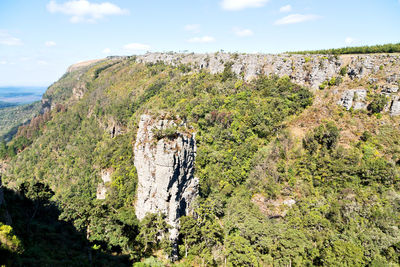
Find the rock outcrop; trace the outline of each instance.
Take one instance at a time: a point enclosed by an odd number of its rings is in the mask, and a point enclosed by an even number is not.
[[[254,204],[259,207],[260,211],[265,215],[272,219],[273,218],[281,218],[285,217],[287,213],[292,206],[296,204],[295,200],[291,198],[275,199],[269,199],[265,198],[262,194],[255,194],[251,200]]]
[[[392,83],[396,82],[400,79],[397,73],[396,66],[400,65],[400,57],[398,54],[348,55],[335,56],[331,55],[307,55],[285,54],[276,55],[270,54],[251,54],[223,53],[205,54],[183,53],[146,53],[148,54],[136,56],[136,62],[147,63],[153,63],[162,62],[166,64],[177,66],[181,64],[187,64],[192,66],[196,70],[206,69],[211,73],[222,73],[227,63],[231,63],[231,70],[238,75],[242,75],[245,80],[250,80],[260,74],[283,76],[288,76],[293,82],[316,89],[324,82],[340,74],[342,68],[346,67],[347,73],[351,79],[361,79],[368,76],[377,74],[384,65],[385,72],[384,77],[388,83]]]
[[[289,76],[293,82],[311,87],[317,89],[320,84],[339,73],[342,62],[339,58],[331,56],[312,55],[308,57],[301,55],[283,55],[261,54],[232,54],[226,53],[204,54],[186,54],[164,53],[149,53],[138,57],[135,61],[145,63],[152,63],[163,62],[166,64],[175,65],[186,64],[190,65],[195,69],[205,69],[209,71],[213,74],[223,72],[227,63],[232,63],[231,68],[234,73],[238,75],[243,75],[244,80],[250,80],[261,74],[270,75]]]
[[[107,188],[108,183],[111,182],[112,170],[108,169],[104,170],[101,170],[101,176],[102,182],[98,184],[96,195],[96,198],[99,199],[104,199],[106,198]]]
[[[343,106],[346,110],[351,110],[349,109],[353,107],[354,110],[364,109],[368,106],[365,102],[365,98],[366,100],[367,93],[365,89],[353,89],[351,90],[347,90],[343,92],[342,96],[338,102],[339,105]]]
[[[143,219],[147,213],[161,213],[165,215],[167,223],[173,227],[170,233],[171,240],[176,240],[178,235],[179,221],[180,217],[189,213],[192,202],[198,194],[198,179],[194,177],[194,165],[196,153],[196,144],[194,135],[187,132],[178,131],[177,128],[189,130],[184,123],[177,123],[173,120],[169,119],[155,119],[148,115],[142,115],[140,121],[134,151],[135,156],[134,162],[138,175],[138,184],[136,205],[136,215],[139,220]]]
[[[390,115],[393,116],[399,116],[400,114],[400,96],[399,98],[398,96],[394,98],[391,103],[390,111]]]

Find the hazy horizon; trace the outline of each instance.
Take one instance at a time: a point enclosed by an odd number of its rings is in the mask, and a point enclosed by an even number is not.
[[[47,87],[43,86],[0,86],[0,102],[10,103],[17,104],[22,104],[31,103],[37,101],[41,99],[44,92],[46,91]]]

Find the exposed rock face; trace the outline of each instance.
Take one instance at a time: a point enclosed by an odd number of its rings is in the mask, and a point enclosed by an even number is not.
[[[382,93],[389,95],[393,93],[397,93],[399,89],[399,86],[397,85],[389,85],[391,86],[386,86],[382,89]]]
[[[354,89],[352,90],[348,90],[344,91],[341,98],[338,102],[339,106],[340,105],[347,109],[345,110],[350,110],[352,107],[356,110],[361,109],[365,109],[368,105],[364,102],[366,97],[367,93],[365,89]],[[353,103],[354,103],[354,107],[353,107]]]
[[[225,64],[229,62],[233,63],[231,70],[238,75],[243,74],[244,80],[250,80],[261,74],[269,75],[288,76],[295,82],[302,85],[309,85],[315,89],[324,81],[334,76],[339,72],[341,64],[341,59],[330,56],[329,58],[321,55],[312,55],[307,58],[307,61],[303,55],[242,54],[230,54],[226,53],[204,54],[185,54],[163,53],[149,53],[141,56],[137,56],[137,62],[150,63],[163,62],[170,65],[189,64],[196,69],[208,69],[212,74],[224,72]]]
[[[346,110],[350,110],[350,109],[352,106],[353,105],[354,91],[350,90],[343,92],[341,99],[338,102],[339,105],[343,106]]]
[[[79,84],[75,87],[73,89],[73,98],[78,100],[82,98],[83,98],[84,94],[86,90],[86,88],[85,84],[81,83]]]
[[[399,82],[400,80],[400,74],[393,74],[389,76],[386,79],[387,83],[392,83]]]
[[[107,188],[107,183],[111,182],[112,170],[108,170],[110,169],[106,170],[102,170],[101,172],[101,175],[102,183],[98,184],[96,196],[97,199],[104,199],[106,198]]]
[[[147,213],[161,213],[165,214],[167,223],[173,227],[171,233],[171,239],[175,241],[178,235],[179,219],[180,217],[189,213],[191,204],[198,194],[198,180],[194,176],[194,165],[196,153],[196,143],[193,135],[186,133],[176,132],[168,137],[164,137],[160,132],[166,131],[172,127],[180,126],[184,127],[184,124],[178,125],[172,120],[162,119],[154,119],[148,115],[142,115],[140,121],[134,151],[135,157],[134,161],[138,174],[138,185],[136,205],[136,215],[139,220],[143,219]]]
[[[399,98],[398,96],[394,98],[391,104],[390,111],[390,115],[392,116],[396,116],[400,115],[400,96]]]
[[[353,79],[360,79],[376,74],[380,71],[380,67],[384,66],[385,73],[384,76],[388,83],[398,82],[400,78],[396,71],[396,66],[400,65],[400,59],[399,55],[393,54],[355,55],[343,55],[339,56],[325,55],[293,55],[283,54],[279,55],[267,54],[232,54],[226,53],[204,54],[154,53],[136,56],[136,62],[149,63],[163,62],[170,65],[190,64],[195,70],[207,69],[211,74],[220,73],[225,69],[225,64],[229,62],[234,64],[230,67],[234,73],[243,75],[245,80],[250,80],[260,74],[270,75],[287,76],[295,83],[317,89],[321,83],[333,77],[338,76],[342,67],[346,66],[349,77]],[[376,77],[372,82],[377,82]]]
[[[366,109],[367,105],[365,102],[366,97],[367,95],[367,91],[364,89],[358,89],[354,90],[354,110]]]
[[[281,218],[285,217],[287,213],[292,206],[296,204],[295,200],[291,198],[279,199],[266,199],[263,195],[259,194],[255,194],[251,200],[251,201],[259,207],[261,212],[270,218]]]

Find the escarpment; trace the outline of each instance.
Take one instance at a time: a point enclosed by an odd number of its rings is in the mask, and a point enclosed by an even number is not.
[[[144,218],[147,213],[161,213],[165,215],[167,223],[172,227],[170,239],[174,240],[178,237],[179,218],[189,213],[191,205],[198,194],[198,181],[194,174],[194,165],[196,153],[196,144],[194,135],[186,132],[179,131],[178,127],[188,130],[184,123],[179,124],[173,120],[169,119],[161,119],[153,118],[149,115],[142,115],[140,119],[138,132],[134,149],[135,158],[134,161],[138,176],[138,183],[137,196],[135,208],[137,218],[140,220]]]
[[[385,71],[384,79],[389,83],[395,83],[399,80],[397,67],[400,65],[400,57],[398,54],[344,55],[339,56],[329,55],[307,55],[285,54],[276,55],[272,54],[242,54],[232,53],[199,54],[159,53],[147,53],[147,54],[135,57],[137,62],[148,63],[153,63],[162,62],[166,64],[177,66],[181,64],[189,64],[195,69],[202,69],[210,71],[213,74],[223,72],[227,65],[231,66],[231,70],[237,75],[241,76],[247,81],[252,79],[261,74],[266,75],[288,76],[295,83],[317,89],[324,82],[338,75],[343,71],[352,79],[359,79],[378,74],[384,67]]]

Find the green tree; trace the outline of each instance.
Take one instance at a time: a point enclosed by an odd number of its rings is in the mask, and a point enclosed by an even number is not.
[[[367,107],[367,108],[370,112],[374,114],[376,113],[380,113],[384,108],[388,101],[386,96],[382,95],[376,94],[373,98],[371,102]]]

